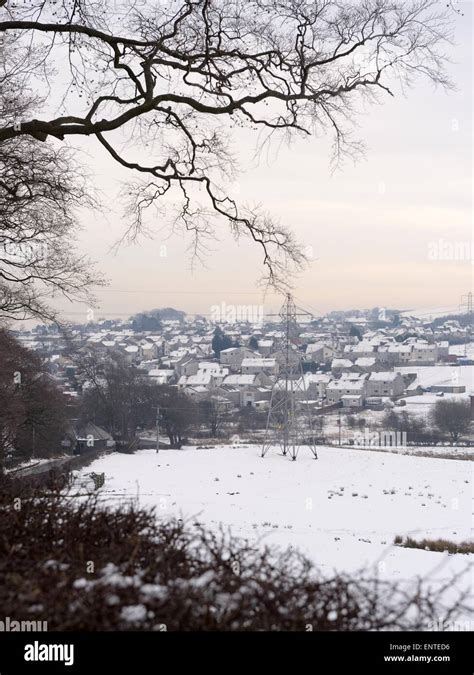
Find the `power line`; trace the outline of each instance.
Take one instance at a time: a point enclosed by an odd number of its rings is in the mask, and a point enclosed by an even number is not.
[[[209,294],[214,295],[217,293],[227,295],[263,295],[263,291],[231,291],[218,289],[213,291],[182,290],[171,290],[167,289],[161,290],[148,290],[126,289],[106,289],[98,288],[93,290],[94,293],[119,293],[142,294],[178,294],[201,295]]]

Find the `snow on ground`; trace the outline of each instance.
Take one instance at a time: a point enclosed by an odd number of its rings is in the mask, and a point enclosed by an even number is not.
[[[409,374],[414,373],[418,376],[410,388],[420,386],[425,388],[436,385],[464,385],[468,394],[473,389],[474,383],[474,366],[459,365],[444,364],[446,365],[424,366],[409,366],[397,367],[396,371],[402,374]]]
[[[445,316],[447,317],[454,314],[459,313],[459,306],[451,305],[453,306],[445,306],[433,308],[424,308],[412,309],[400,312],[400,316],[404,316],[417,318],[423,321],[431,321],[436,318]]]
[[[466,344],[452,345],[449,346],[449,354],[460,356],[466,356],[469,358],[474,358],[474,341]]]
[[[404,398],[407,405],[393,410],[399,414],[404,411],[410,414],[423,418],[428,422],[432,414],[434,407],[439,400],[447,400],[468,401],[470,400],[468,394],[463,393],[455,394],[445,394],[442,396],[436,396],[436,394],[428,393]]]
[[[357,449],[320,447],[318,461],[313,460],[309,450],[303,447],[297,461],[293,462],[272,450],[262,459],[257,446],[217,446],[211,449],[185,448],[181,450],[144,450],[132,455],[114,453],[98,459],[81,472],[106,472],[106,484],[101,492],[108,501],[138,500],[141,506],[155,506],[159,517],[180,517],[216,528],[222,523],[230,528],[235,535],[284,547],[297,547],[311,557],[322,571],[329,574],[336,570],[354,571],[366,567],[376,566],[380,577],[393,580],[409,579],[418,576],[441,579],[466,568],[473,556],[447,554],[392,546],[395,535],[446,539],[460,541],[471,539],[472,462],[374,452]]]

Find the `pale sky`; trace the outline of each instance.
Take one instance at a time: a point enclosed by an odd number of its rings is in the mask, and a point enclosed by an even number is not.
[[[248,132],[236,139],[234,145],[242,172],[231,194],[243,202],[260,204],[291,227],[313,259],[309,268],[295,281],[294,293],[300,304],[314,311],[382,306],[408,309],[447,306],[455,309],[472,286],[472,60],[473,10],[471,2],[458,4],[465,17],[455,17],[457,45],[450,52],[455,63],[449,69],[458,91],[447,93],[422,80],[406,96],[384,97],[382,104],[371,107],[360,118],[356,135],[366,143],[366,158],[331,175],[329,139],[311,137],[279,149],[275,142],[270,157],[252,160],[257,137]],[[214,304],[260,305],[264,299],[256,283],[263,273],[260,251],[248,241],[237,243],[223,228],[204,262],[190,270],[189,241],[179,235],[166,238],[161,234],[113,253],[109,249],[125,231],[117,198],[121,181],[129,177],[90,139],[79,146],[88,151],[95,184],[100,188],[104,214],[80,214],[84,228],[79,241],[80,249],[96,260],[111,286],[98,292],[99,308],[94,316],[123,316],[157,307],[170,306],[190,312],[209,314]],[[67,319],[85,321],[87,307],[60,302]],[[433,260],[433,253],[444,246],[444,258],[450,258],[449,246],[458,243],[457,259]],[[279,296],[268,294],[264,309],[271,312],[282,304]],[[471,245],[471,253],[460,260],[459,250]]]

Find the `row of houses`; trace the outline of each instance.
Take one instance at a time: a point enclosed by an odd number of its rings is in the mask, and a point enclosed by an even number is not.
[[[72,385],[75,367],[67,355],[67,348],[72,344],[78,351],[93,352],[100,358],[117,355],[136,367],[154,384],[174,386],[196,400],[212,396],[217,397],[226,406],[252,406],[260,410],[268,406],[272,390],[280,386],[286,356],[281,350],[282,327],[270,324],[252,325],[245,323],[225,326],[225,333],[236,344],[215,356],[212,345],[215,326],[202,319],[181,321],[175,320],[164,321],[160,331],[136,331],[128,325],[115,325],[102,329],[81,327],[62,342],[57,335],[49,341],[49,335],[38,337],[29,332],[22,336],[25,342],[54,346],[48,356],[53,374],[71,397],[76,394]],[[305,374],[301,389],[317,405],[341,405],[358,409],[375,397],[396,398],[404,394],[407,380],[399,371],[407,368],[442,364],[452,359],[448,340],[436,339],[433,329],[411,319],[403,319],[400,326],[371,329],[368,318],[354,316],[350,322],[328,316],[313,324],[301,326],[295,345],[295,358],[301,359]],[[440,332],[461,328],[454,324],[439,327]]]

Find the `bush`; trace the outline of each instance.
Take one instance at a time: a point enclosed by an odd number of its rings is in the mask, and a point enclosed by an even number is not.
[[[252,545],[225,532],[211,533],[198,523],[160,522],[155,513],[132,506],[108,509],[92,498],[77,500],[59,490],[19,492],[18,484],[5,480],[0,493],[0,604],[4,615],[15,619],[48,621],[48,630],[162,630],[164,625],[169,630],[304,630],[309,623],[314,630],[409,630],[426,628],[428,622],[444,616],[456,617],[464,610],[462,597],[445,609],[442,594],[424,587],[421,581],[408,586],[382,581],[362,573],[352,576],[343,573],[330,578],[323,578],[304,556],[291,550],[281,552]]]
[[[394,543],[397,545],[408,548],[414,548],[439,552],[447,552],[453,554],[465,554],[474,553],[474,542],[470,541],[466,541],[458,543],[453,541],[442,539],[428,539],[416,540],[408,536],[404,539],[399,534],[395,538]]]
[[[434,424],[441,432],[449,434],[453,442],[457,442],[459,438],[467,433],[469,429],[471,420],[471,414],[470,403],[466,401],[444,399],[438,401],[435,405],[432,416]]]

